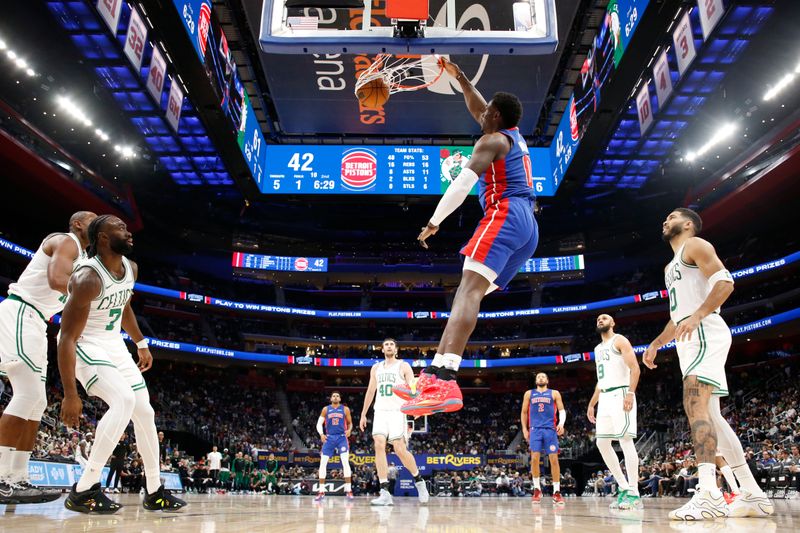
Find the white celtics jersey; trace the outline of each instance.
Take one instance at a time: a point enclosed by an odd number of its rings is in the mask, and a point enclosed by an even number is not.
[[[397,360],[390,366],[386,366],[386,360],[375,364],[377,368],[376,373],[377,389],[374,407],[375,411],[398,411],[405,401],[394,394],[393,388],[398,385],[404,383],[401,372],[402,361]]]
[[[618,335],[614,335],[610,340],[601,343],[596,346],[594,351],[598,383],[599,390],[604,391],[630,385],[630,369],[625,363],[622,353],[614,347],[614,341]]]
[[[47,276],[47,269],[51,258],[43,250],[43,244],[57,233],[44,240],[23,272],[16,283],[10,284],[8,291],[9,295],[15,295],[36,309],[47,319],[62,311],[66,302],[66,295],[50,288]],[[77,236],[71,233],[65,234],[74,240],[79,250],[79,255],[73,263],[73,272],[81,260],[85,259],[86,255]]]
[[[122,313],[132,295],[135,281],[131,264],[126,257],[122,258],[125,271],[122,279],[117,279],[106,269],[98,255],[81,263],[78,268],[90,268],[98,274],[102,282],[102,288],[98,296],[92,301],[87,321],[80,340],[89,342],[100,343],[107,340],[118,342],[120,338]]]
[[[673,259],[668,265],[665,271],[665,282],[669,297],[670,313],[671,320],[676,324],[693,314],[705,301],[711,290],[708,280],[696,265],[688,265],[683,259],[684,244],[677,251]]]

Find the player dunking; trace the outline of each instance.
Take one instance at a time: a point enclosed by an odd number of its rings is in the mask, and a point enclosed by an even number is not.
[[[714,248],[708,241],[697,237],[702,228],[702,220],[696,212],[686,208],[677,208],[670,213],[662,225],[662,237],[671,247],[675,255],[665,269],[665,282],[669,294],[670,320],[661,334],[647,347],[643,363],[650,369],[656,368],[655,361],[658,349],[674,339],[683,379],[683,405],[689,421],[698,468],[698,486],[691,500],[683,506],[669,513],[669,518],[677,520],[700,520],[726,516],[745,517],[767,516],[773,514],[775,508],[758,485],[747,464],[740,441],[720,411],[720,397],[728,394],[725,365],[732,340],[729,328],[719,314],[720,307],[733,292],[734,280],[718,257]],[[715,453],[718,449],[730,466],[741,488],[741,492],[728,506],[716,483]]]
[[[82,405],[75,383],[76,376],[88,394],[102,399],[110,407],[97,424],[95,439],[88,462],[80,479],[73,487],[65,502],[66,509],[87,513],[114,513],[122,507],[101,493],[99,480],[102,470],[129,422],[133,419],[137,448],[143,459],[146,481],[143,505],[146,510],[179,510],[186,503],[168,493],[160,483],[159,444],[149,395],[142,373],[152,367],[152,357],[130,304],[138,266],[125,257],[133,248],[132,237],[123,221],[114,216],[104,215],[93,220],[88,229],[88,259],[79,266],[69,281],[70,296],[64,309],[58,346],[58,361],[64,392],[60,415],[65,425],[76,426],[81,415]],[[135,364],[120,334],[121,326],[136,344],[139,362]]]
[[[597,317],[596,330],[601,335],[601,342],[594,349],[597,374],[597,385],[587,408],[587,416],[590,422],[596,425],[596,443],[605,463],[615,478],[619,489],[617,500],[611,504],[610,508],[627,509],[642,508],[641,499],[638,490],[639,458],[633,440],[637,434],[637,409],[635,392],[637,388],[640,374],[638,363],[632,346],[628,339],[614,331],[615,322],[609,314],[602,314]],[[618,440],[624,455],[627,478],[623,475],[621,466],[612,445],[612,440]],[[599,402],[596,419],[593,409]]]
[[[375,460],[380,486],[380,496],[372,501],[372,505],[393,505],[393,500],[389,490],[389,470],[386,452],[387,443],[392,444],[395,453],[412,476],[418,492],[418,498],[421,503],[428,503],[429,494],[424,480],[420,474],[414,456],[407,450],[408,431],[407,418],[400,409],[403,400],[394,394],[394,390],[399,384],[409,385],[413,379],[413,371],[408,363],[397,358],[397,345],[395,339],[387,338],[382,342],[382,349],[385,359],[372,366],[359,426],[362,432],[366,430],[368,410],[374,398],[375,402],[372,434],[375,446]]]
[[[410,400],[402,408],[403,412],[416,416],[455,411],[463,407],[463,397],[455,379],[467,341],[475,327],[481,302],[486,294],[506,286],[535,251],[538,241],[538,229],[534,214],[534,195],[530,155],[526,143],[517,126],[522,116],[522,107],[518,97],[508,93],[497,92],[488,104],[456,64],[443,59],[447,72],[459,81],[469,111],[481,127],[483,134],[475,145],[472,157],[441,198],[433,215],[417,238],[423,247],[427,248],[426,240],[437,232],[444,219],[463,203],[475,183],[479,182],[480,203],[485,213],[471,239],[459,252],[464,256],[463,273],[444,332],[431,366],[420,373],[416,393],[402,386],[397,395]]]
[[[532,480],[534,489],[532,497],[532,503],[539,503],[542,496],[540,474],[540,456],[543,449],[548,456],[551,468],[553,487],[553,503],[557,505],[565,505],[564,500],[560,492],[560,467],[558,459],[559,448],[558,437],[563,435],[566,418],[566,413],[560,393],[556,390],[548,389],[549,380],[545,373],[538,373],[535,378],[536,388],[525,393],[522,404],[521,423],[524,438],[529,441],[531,453]],[[556,423],[556,406],[558,410],[558,420]]]
[[[69,222],[69,233],[53,233],[44,239],[16,283],[10,284],[8,298],[0,304],[0,374],[6,374],[13,388],[13,396],[0,418],[0,504],[50,502],[60,496],[59,491],[45,491],[30,484],[28,463],[36,440],[41,418],[47,406],[45,382],[47,371],[47,319],[63,310],[70,275],[81,259],[85,257],[85,248],[88,244],[87,230],[91,221],[96,217],[94,213],[83,211],[72,215]]]
[[[348,440],[352,431],[352,420],[350,408],[341,404],[341,394],[335,390],[330,397],[331,404],[323,408],[317,423],[316,428],[323,443],[319,471],[319,491],[315,501],[320,503],[325,497],[325,484],[327,464],[330,458],[336,454],[340,456],[345,484],[344,489],[348,500],[353,500],[352,487],[352,475],[349,460],[349,444]]]

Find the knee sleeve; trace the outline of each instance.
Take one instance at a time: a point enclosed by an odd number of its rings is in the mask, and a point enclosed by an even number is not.
[[[351,469],[349,461],[349,453],[345,452],[345,453],[340,454],[342,464],[343,474],[344,477],[351,477]]]
[[[26,420],[40,420],[47,406],[46,391],[45,385],[39,373],[33,371],[21,361],[17,361],[6,366],[7,376],[12,387],[13,395],[3,413]]]
[[[327,465],[329,459],[327,455],[321,455],[319,471],[319,479],[325,479],[326,477]]]

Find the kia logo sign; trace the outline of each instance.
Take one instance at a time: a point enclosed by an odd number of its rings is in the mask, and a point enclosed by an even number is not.
[[[349,190],[359,192],[368,190],[374,187],[377,179],[377,163],[375,151],[359,148],[354,148],[344,152],[341,165],[341,177],[343,187]]]
[[[295,259],[294,265],[296,270],[299,271],[305,271],[308,267],[308,260],[305,258],[300,257],[300,258]]]

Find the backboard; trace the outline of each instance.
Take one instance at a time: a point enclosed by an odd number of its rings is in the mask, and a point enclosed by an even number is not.
[[[502,10],[504,17],[499,23],[494,16],[491,25],[486,8],[480,3],[461,0],[431,0],[428,19],[420,22],[422,36],[408,37],[407,33],[398,31],[404,21],[391,18],[392,10],[387,13],[386,2],[379,0],[364,0],[362,8],[336,9],[319,7],[287,8],[285,0],[263,0],[260,34],[260,46],[264,52],[280,54],[440,54],[542,55],[555,53],[558,43],[556,0],[527,0],[502,2],[498,0],[494,10]]]

